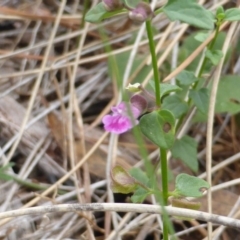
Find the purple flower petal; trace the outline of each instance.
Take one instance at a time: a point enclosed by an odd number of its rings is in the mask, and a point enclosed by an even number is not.
[[[118,105],[114,107],[111,108],[112,112],[112,115],[107,115],[103,117],[102,121],[104,125],[105,130],[113,133],[120,134],[125,132],[129,130],[139,123],[136,119],[141,113],[139,109],[129,104],[129,108],[127,105],[128,104],[123,102]],[[132,114],[128,112],[131,111],[133,116],[130,115]]]
[[[131,106],[131,107],[134,118],[138,118],[141,114],[141,111],[136,107],[132,105]]]

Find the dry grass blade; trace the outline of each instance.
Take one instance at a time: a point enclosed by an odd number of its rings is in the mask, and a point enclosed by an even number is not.
[[[4,213],[0,213],[0,219],[20,216],[25,215],[37,214],[44,213],[67,212],[90,211],[112,211],[127,212],[148,213],[161,214],[162,212],[161,208],[157,205],[135,204],[130,204],[108,203],[93,203],[89,204],[62,204],[43,207],[34,207],[20,210],[16,210],[10,211]],[[204,212],[186,209],[177,208],[173,207],[166,207],[166,210],[168,213],[170,215],[182,217],[189,217],[203,221],[207,221],[218,224],[235,228],[240,228],[240,220],[212,214],[209,214]]]
[[[212,141],[213,129],[214,115],[216,99],[217,91],[221,73],[226,55],[233,35],[237,26],[237,22],[233,22],[231,26],[228,33],[222,50],[223,54],[223,56],[218,66],[216,71],[216,75],[214,76],[212,89],[210,97],[210,102],[208,114],[207,135],[207,148],[206,152],[207,172],[207,180],[211,186],[212,184],[212,171],[211,173],[212,167]],[[212,195],[210,190],[208,193],[208,211],[211,215],[212,211]],[[208,227],[208,238],[212,240],[212,226],[209,222]]]
[[[37,21],[39,20],[46,23],[50,22],[54,22],[56,20],[56,16],[52,16],[50,12],[46,11],[32,8],[28,8],[24,10],[17,10],[12,8],[4,7],[0,7],[0,13],[7,16],[9,20],[10,19],[24,19]],[[80,15],[78,16],[73,16],[65,15],[67,16],[62,15],[60,20],[60,24],[64,26],[76,29],[79,27],[81,19]],[[16,17],[20,17],[21,18],[16,18]]]

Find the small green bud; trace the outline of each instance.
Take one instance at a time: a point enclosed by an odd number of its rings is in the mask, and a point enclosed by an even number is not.
[[[224,12],[224,8],[221,6],[219,6],[216,11],[216,15],[221,14],[225,13]]]
[[[220,21],[224,20],[225,16],[225,14],[224,10],[222,6],[221,6],[217,8],[216,15],[217,20]]]

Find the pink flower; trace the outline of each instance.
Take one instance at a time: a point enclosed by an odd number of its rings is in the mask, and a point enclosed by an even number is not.
[[[137,118],[146,110],[147,106],[147,100],[142,96],[138,94],[131,96],[130,103],[122,102],[116,106],[111,108],[112,112],[112,114],[107,115],[103,117],[102,121],[104,125],[104,127],[106,131],[114,133],[119,134],[123,133],[129,130],[139,123],[138,122]]]
[[[107,115],[103,117],[102,121],[104,125],[104,127],[106,131],[114,133],[119,134],[123,133],[129,130],[139,123],[138,122],[137,118],[140,116],[141,112],[138,108],[130,104],[123,102],[122,102],[116,106],[111,108],[112,112],[112,114]]]

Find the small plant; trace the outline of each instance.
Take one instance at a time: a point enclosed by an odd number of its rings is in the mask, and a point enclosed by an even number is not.
[[[182,1],[174,0],[169,0],[166,5],[158,9],[152,9],[147,1],[133,0],[135,1],[121,0],[104,0],[92,8],[86,15],[85,20],[94,23],[100,22],[106,19],[122,14],[128,15],[134,22],[146,24],[147,36],[152,59],[152,67],[154,74],[154,78],[150,85],[153,86],[154,96],[145,89],[139,83],[126,87],[129,91],[134,93],[129,102],[122,102],[117,105],[112,107],[112,113],[103,118],[103,122],[105,130],[116,134],[121,134],[135,127],[139,127],[142,133],[150,140],[159,147],[160,157],[160,171],[157,170],[158,166],[153,166],[145,159],[145,172],[137,168],[132,168],[129,172],[120,166],[115,166],[111,172],[113,192],[124,193],[124,194],[133,193],[131,200],[134,202],[143,202],[149,194],[154,194],[162,207],[167,206],[170,200],[172,205],[182,208],[198,209],[201,204],[185,201],[186,197],[192,197],[197,198],[203,196],[203,194],[210,186],[206,181],[190,175],[182,173],[177,176],[175,182],[175,191],[168,191],[168,174],[167,153],[169,150],[174,157],[180,159],[194,172],[198,172],[197,149],[197,144],[194,139],[189,136],[184,136],[180,139],[176,139],[176,134],[190,109],[195,106],[202,115],[207,115],[209,100],[209,88],[204,84],[203,73],[212,66],[218,64],[221,58],[225,57],[220,49],[216,49],[215,45],[220,32],[220,28],[225,21],[236,21],[240,20],[240,10],[235,8],[225,10],[220,6],[214,14],[203,7],[194,0],[186,0]],[[204,57],[197,75],[192,71],[186,69],[176,76],[177,81],[176,85],[161,83],[155,51],[151,21],[157,14],[165,14],[172,21],[180,21],[191,25],[198,28],[214,32],[214,37],[207,47]],[[167,214],[163,214],[163,236],[164,240],[168,240],[168,235],[171,229]],[[204,41],[209,33],[200,33],[194,38],[198,41]],[[148,109],[148,102],[153,100],[155,101],[155,108]],[[162,186],[160,189],[157,179],[160,172]],[[182,94],[185,90],[186,94]]]

